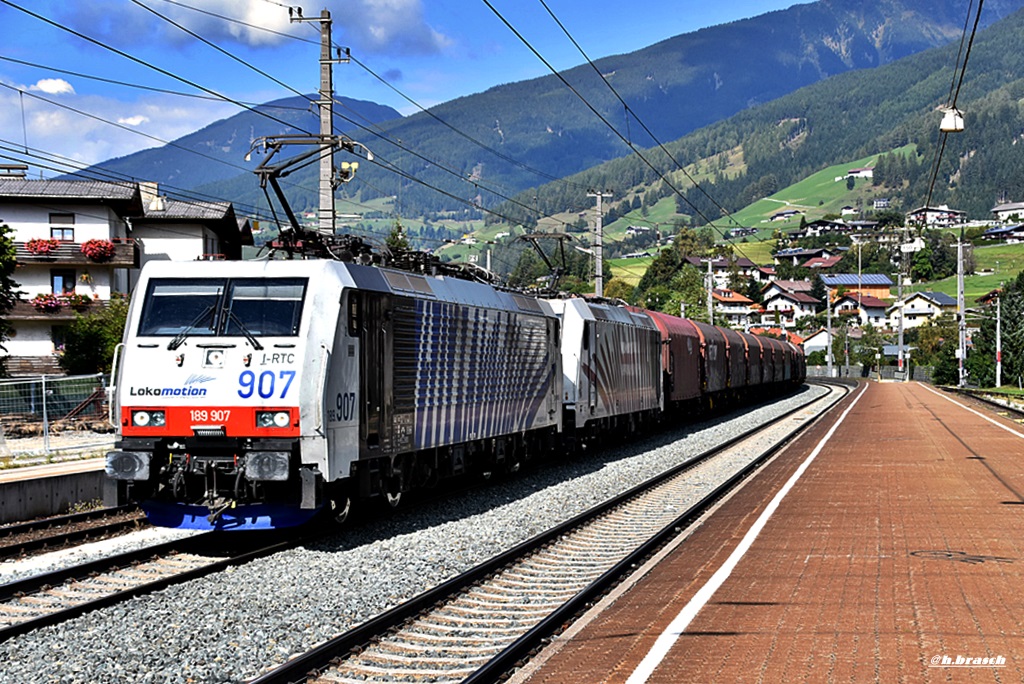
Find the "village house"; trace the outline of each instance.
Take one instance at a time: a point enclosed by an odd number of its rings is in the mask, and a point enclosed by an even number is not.
[[[1013,203],[1002,203],[992,208],[991,212],[996,220],[1002,222],[1018,222],[1024,219],[1024,202],[1015,202]]]
[[[774,263],[779,264],[785,261],[792,263],[792,265],[797,266],[809,259],[821,257],[829,257],[834,256],[839,253],[839,250],[832,248],[817,248],[813,249],[793,248],[789,248],[776,251],[773,255]]]
[[[1015,244],[1024,241],[1024,224],[1011,225],[996,227],[985,231],[981,236],[982,239],[989,240],[1002,240],[1009,244]]]
[[[242,243],[252,244],[251,231],[241,228],[228,203],[180,202],[158,196],[155,183],[143,188],[132,182],[60,180],[27,180],[22,177],[0,177],[0,221],[12,228],[16,262],[14,277],[22,294],[8,318],[14,330],[6,344],[6,367],[11,376],[61,373],[55,354],[59,351],[66,326],[81,312],[107,304],[116,293],[130,293],[142,264],[150,260],[192,260],[202,258],[240,258]]]
[[[946,294],[937,292],[917,292],[904,297],[902,303],[898,302],[889,307],[887,311],[890,328],[895,328],[899,327],[899,320],[902,315],[904,329],[918,327],[936,319],[947,313],[955,313],[957,305],[956,299]]]
[[[779,291],[771,294],[763,300],[761,316],[762,323],[774,320],[775,312],[778,312],[779,320],[790,326],[803,318],[814,315],[820,302],[810,295],[802,292],[795,292]]]
[[[909,212],[906,216],[906,225],[922,226],[928,228],[944,228],[962,224],[966,219],[966,212],[949,208],[947,204],[936,207],[920,207]]]
[[[837,317],[851,316],[857,319],[861,327],[870,324],[875,327],[885,327],[887,323],[887,311],[888,303],[876,297],[869,295],[847,294],[832,302],[833,315]]]
[[[858,293],[875,297],[879,299],[891,299],[892,280],[885,274],[847,274],[824,274],[820,276],[828,291],[830,301],[834,301],[840,290],[845,294],[854,294]]]
[[[744,328],[750,323],[751,307],[754,303],[751,299],[731,290],[714,288],[712,294],[716,322],[723,320],[731,327]]]
[[[729,259],[721,258],[711,261],[711,269],[715,288],[728,289],[729,281],[734,269],[741,278],[752,278],[757,282],[762,282],[764,275],[760,267],[749,259],[741,257],[742,258]],[[687,256],[682,259],[706,274],[708,267],[707,262],[699,257]]]

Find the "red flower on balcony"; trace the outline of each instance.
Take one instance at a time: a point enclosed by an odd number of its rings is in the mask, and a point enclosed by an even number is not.
[[[57,239],[34,238],[26,243],[26,250],[32,254],[42,256],[47,256],[59,247],[60,243]]]
[[[52,294],[38,294],[31,300],[31,304],[37,309],[44,312],[51,313],[59,311],[62,307],[64,303],[62,296]]]
[[[115,255],[115,246],[110,240],[98,239],[90,239],[82,244],[81,248],[81,252],[94,261],[106,261]]]

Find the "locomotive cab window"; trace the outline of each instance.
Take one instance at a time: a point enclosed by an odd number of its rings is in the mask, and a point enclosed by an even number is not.
[[[224,280],[206,279],[180,280],[176,279],[157,279],[150,282],[139,326],[139,335],[162,336],[175,336],[186,330],[192,335],[215,335],[216,312],[224,287]]]
[[[138,332],[139,336],[247,336],[297,336],[299,327],[307,280],[302,278],[224,279],[177,279],[163,278],[150,281],[140,320]]]
[[[225,334],[229,336],[244,335],[243,327],[255,336],[294,336],[298,334],[305,288],[305,279],[241,279],[231,281],[225,310],[229,313],[224,322]]]

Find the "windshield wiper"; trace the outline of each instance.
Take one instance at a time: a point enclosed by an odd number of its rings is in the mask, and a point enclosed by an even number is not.
[[[177,334],[169,343],[167,349],[174,350],[180,347],[189,334],[203,319],[214,311],[215,305],[211,304],[205,309],[190,323]]]
[[[261,350],[264,348],[262,345],[249,330],[237,315],[231,309],[225,309],[229,320],[234,322],[255,350]]]

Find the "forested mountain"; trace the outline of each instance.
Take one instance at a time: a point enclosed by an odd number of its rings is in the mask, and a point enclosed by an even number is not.
[[[103,162],[86,171],[86,177],[105,170],[140,180],[155,181],[174,188],[191,189],[213,182],[237,177],[242,173],[247,181],[255,184],[255,177],[246,167],[256,167],[258,159],[247,165],[243,161],[253,139],[263,136],[317,132],[319,128],[319,113],[311,101],[319,98],[318,94],[304,97],[297,96],[274,101],[214,123],[162,147],[149,149]],[[369,125],[399,118],[400,114],[392,108],[372,102],[341,97],[336,108],[336,129],[345,133],[358,127],[345,118]]]
[[[908,157],[881,157],[875,181],[886,185],[905,210],[924,204],[928,194],[937,147],[940,143],[940,109],[950,94],[959,45],[955,44],[914,55],[880,68],[846,73],[807,87],[690,134],[666,146],[672,157],[689,163],[731,150],[743,172],[729,176],[721,173],[698,189],[675,174],[685,199],[678,202],[683,213],[714,220],[721,216],[719,205],[732,212],[826,167],[915,143],[917,153]],[[948,135],[931,203],[949,203],[972,217],[985,218],[1000,196],[1019,202],[1024,196],[1024,174],[1020,173],[1024,139],[1024,10],[979,33],[974,42],[957,106],[965,111],[966,131]],[[608,188],[617,198],[639,185],[660,183],[657,175],[635,156],[621,158],[524,194],[519,200],[538,206],[544,215],[590,205],[582,187]],[[646,154],[664,174],[678,168],[657,149]],[[529,219],[518,206],[503,206],[500,211]]]
[[[962,0],[821,0],[675,37],[635,52],[600,59],[594,64],[627,103],[634,116],[627,117],[623,107],[587,63],[561,74],[625,138],[640,146],[651,145],[637,118],[662,141],[671,140],[820,80],[852,70],[870,69],[959,38],[968,9]],[[364,165],[348,190],[367,200],[377,195],[400,195],[404,214],[466,210],[466,201],[492,207],[508,195],[625,155],[629,148],[554,75],[510,84],[441,104],[431,110],[376,127],[364,126],[349,133],[374,151],[376,165]],[[132,176],[174,180],[176,185],[192,188],[208,179],[223,179],[226,166],[213,173],[202,158],[185,159],[167,147],[121,159],[148,162],[130,167]],[[253,205],[261,195],[254,178],[249,174],[201,187],[207,193]],[[252,134],[244,126],[230,125],[221,138],[206,134],[188,144],[198,149],[238,151]],[[307,190],[290,189],[296,209],[315,205],[315,168],[289,179]],[[1024,0],[988,0],[981,25],[990,24],[1024,5]],[[175,161],[164,161],[163,153],[173,153]],[[273,133],[254,127],[255,135]]]

